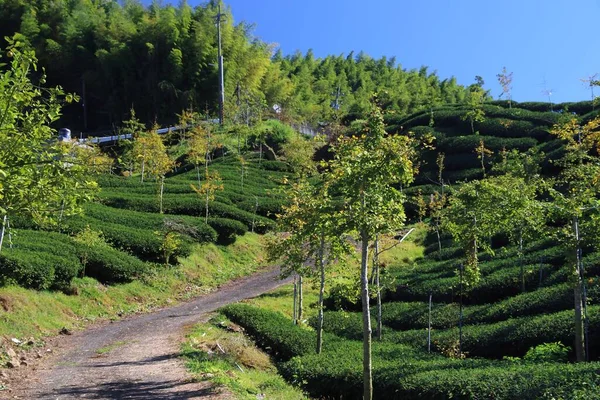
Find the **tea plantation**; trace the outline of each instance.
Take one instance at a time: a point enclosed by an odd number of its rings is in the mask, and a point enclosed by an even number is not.
[[[438,250],[437,238],[431,232],[421,244],[425,255],[413,263],[387,266],[385,272],[393,284],[384,294],[382,310],[382,341],[373,339],[373,392],[376,399],[590,399],[600,397],[600,302],[600,249],[592,245],[583,248],[584,285],[586,295],[585,324],[588,362],[575,363],[572,267],[569,249],[550,236],[541,235],[525,244],[522,257],[502,236],[489,239],[493,252],[479,254],[481,279],[468,287],[462,285],[460,270],[465,254],[447,233],[442,233],[442,251]],[[440,188],[436,160],[440,151],[446,155],[442,176],[450,191],[462,182],[483,177],[481,162],[474,150],[482,142],[495,153],[486,167],[504,150],[538,150],[542,155],[541,174],[551,178],[558,168],[554,162],[565,152],[562,142],[550,135],[551,126],[575,112],[584,123],[599,114],[589,102],[550,105],[546,103],[520,103],[492,102],[484,104],[485,120],[474,124],[475,133],[463,117],[466,107],[452,106],[429,110],[401,119],[387,118],[388,131],[434,136],[435,150],[425,151],[415,185],[404,190],[411,196],[419,192],[427,197]],[[333,291],[327,302],[329,310],[325,312],[325,335],[323,353],[315,354],[317,320],[311,317],[306,325],[295,325],[280,313],[243,304],[232,305],[221,310],[225,316],[245,329],[246,333],[277,360],[279,373],[314,397],[360,399],[362,391],[362,319],[358,300]],[[416,206],[407,206],[409,214],[416,220]],[[371,307],[372,324],[375,328],[376,308]]]
[[[283,199],[276,193],[271,193],[285,174],[286,165],[279,162],[249,158],[244,168],[243,186],[241,182],[241,166],[236,157],[228,156],[213,161],[209,169],[220,172],[224,190],[217,193],[214,200],[209,202],[209,216],[205,221],[205,201],[192,191],[190,184],[198,183],[196,174],[185,169],[173,173],[165,181],[163,214],[159,214],[158,186],[152,179],[142,183],[139,178],[104,175],[99,177],[100,190],[97,201],[85,204],[81,214],[63,219],[59,224],[41,230],[28,219],[16,218],[12,221],[13,235],[6,235],[5,244],[0,255],[0,281],[5,285],[13,283],[27,288],[67,290],[73,277],[86,276],[95,278],[104,283],[126,282],[141,277],[150,269],[160,268],[167,260],[165,247],[168,233],[176,234],[177,242],[169,252],[168,262],[175,264],[179,258],[189,256],[193,243],[232,243],[236,237],[250,231],[264,233],[274,226],[275,213],[280,210]]]

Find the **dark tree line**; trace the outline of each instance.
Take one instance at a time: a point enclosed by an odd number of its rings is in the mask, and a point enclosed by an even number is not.
[[[136,0],[0,0],[0,37],[10,37],[18,32],[20,40],[32,46],[47,74],[49,85],[61,85],[66,91],[79,94],[83,102],[65,107],[63,123],[82,130],[109,129],[129,118],[129,110],[133,107],[143,121],[157,121],[163,124],[175,122],[176,114],[188,108],[214,116],[217,108],[217,40],[215,19],[220,4],[217,0],[192,8],[183,0],[177,6],[163,5],[158,0],[146,7]],[[370,95],[377,90],[384,109],[403,114],[445,103],[463,102],[466,90],[452,78],[443,80],[423,67],[419,70],[404,70],[391,58],[374,59],[363,53],[316,58],[311,51],[285,56],[270,45],[253,36],[251,24],[235,22],[230,9],[221,4],[225,17],[222,26],[225,65],[226,117],[229,121],[246,123],[276,113],[286,121],[317,123],[350,113],[363,113],[368,109]]]

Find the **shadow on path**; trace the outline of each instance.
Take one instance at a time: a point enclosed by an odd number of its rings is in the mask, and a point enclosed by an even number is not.
[[[199,389],[186,389],[185,386],[191,386],[190,382],[168,382],[160,381],[140,382],[116,380],[107,383],[98,385],[91,387],[83,387],[79,386],[71,387],[66,387],[42,394],[42,398],[61,398],[65,396],[69,398],[102,399],[141,399],[164,400],[176,400],[208,398],[218,393],[209,388]]]

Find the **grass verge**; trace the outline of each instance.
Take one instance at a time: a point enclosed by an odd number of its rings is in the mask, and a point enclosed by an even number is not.
[[[240,399],[250,399],[254,400],[258,398],[287,400],[302,399],[306,398],[300,390],[291,386],[278,374],[276,368],[267,354],[257,348],[252,341],[243,335],[242,330],[221,314],[217,314],[207,323],[195,325],[183,345],[182,353],[188,368],[198,380],[208,380],[217,385],[224,386]]]
[[[73,282],[73,294],[69,295],[59,292],[30,290],[15,286],[0,288],[0,335],[6,343],[12,338],[39,338],[56,334],[64,327],[68,329],[78,329],[98,319],[117,319],[123,315],[145,312],[212,291],[220,285],[232,279],[251,274],[265,264],[262,255],[262,238],[258,235],[249,233],[237,239],[235,243],[225,246],[210,244],[195,245],[190,256],[182,260],[181,265],[177,267],[156,267],[141,279],[124,284],[106,286],[91,278],[76,278]]]

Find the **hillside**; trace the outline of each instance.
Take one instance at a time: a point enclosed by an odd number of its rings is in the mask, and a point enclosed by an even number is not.
[[[196,173],[179,170],[165,180],[164,214],[158,214],[157,184],[152,180],[141,183],[139,177],[99,176],[100,191],[96,201],[85,204],[81,214],[65,218],[57,225],[47,225],[42,230],[27,217],[11,218],[12,225],[6,236],[0,259],[1,298],[7,312],[6,323],[0,324],[0,335],[43,335],[56,333],[62,324],[69,326],[77,323],[71,312],[84,319],[144,309],[173,298],[184,297],[204,292],[235,277],[251,273],[264,262],[261,240],[250,232],[263,233],[274,226],[273,217],[283,201],[275,194],[269,194],[269,190],[278,186],[286,165],[280,162],[254,159],[248,154],[244,172],[244,185],[240,185],[241,167],[236,156],[219,157],[210,167],[210,171],[219,171],[224,188],[209,205],[209,217],[206,224],[204,202],[189,186],[197,181]],[[38,297],[47,297],[46,304],[60,303],[55,311],[47,310]],[[60,292],[75,295],[71,300]],[[32,323],[17,323],[24,318]],[[29,292],[13,285],[35,290]],[[22,309],[17,308],[14,303],[21,303]],[[86,304],[89,300],[98,304]]]
[[[596,397],[600,392],[599,359],[600,328],[598,294],[600,252],[593,240],[582,248],[584,300],[585,345],[590,362],[575,363],[573,304],[572,251],[568,244],[549,234],[541,234],[524,244],[523,255],[502,236],[489,238],[492,251],[479,253],[480,280],[469,285],[462,278],[461,269],[465,261],[464,249],[446,233],[442,234],[442,252],[433,232],[419,243],[424,249],[424,256],[413,260],[389,261],[384,272],[394,285],[384,293],[382,306],[383,340],[373,342],[373,381],[375,398],[445,399],[450,398],[487,398],[504,399],[527,398],[583,399]],[[590,102],[552,105],[532,103],[493,102],[484,105],[485,120],[475,123],[473,133],[468,120],[461,119],[467,109],[461,106],[442,107],[403,118],[388,118],[388,131],[434,135],[436,148],[426,153],[414,186],[403,190],[410,195],[421,193],[425,196],[441,189],[436,162],[439,152],[446,153],[443,175],[444,186],[450,195],[461,187],[461,182],[483,178],[484,173],[475,149],[481,141],[493,152],[485,163],[488,174],[503,150],[536,150],[543,154],[540,172],[547,178],[556,177],[561,168],[556,162],[566,151],[564,143],[549,134],[553,125],[578,113],[582,122],[590,121],[597,113]],[[242,326],[261,348],[269,350],[277,360],[280,374],[315,397],[358,398],[362,387],[361,370],[363,332],[359,301],[352,290],[330,292],[337,299],[327,302],[329,309],[324,316],[326,336],[322,355],[314,354],[315,331],[293,324],[279,313],[246,305],[233,305],[222,310],[224,317]],[[317,319],[312,317],[307,324],[316,328]],[[428,347],[428,323],[431,327],[431,343]],[[412,205],[412,216],[416,219],[417,206]],[[373,322],[377,314],[374,305],[371,309]]]

